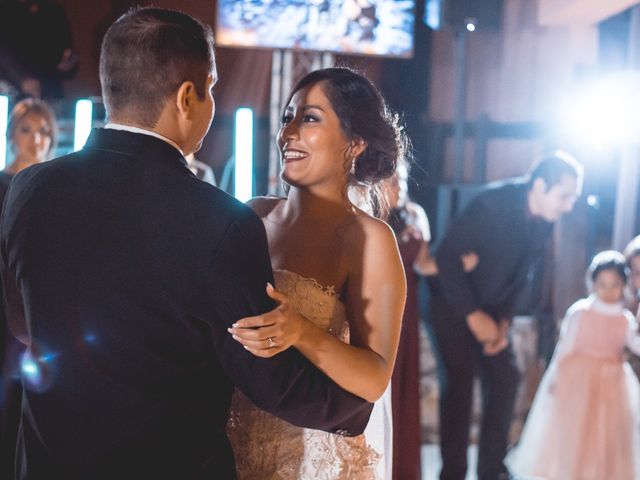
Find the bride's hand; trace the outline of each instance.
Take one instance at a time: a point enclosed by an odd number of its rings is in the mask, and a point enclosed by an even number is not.
[[[300,339],[309,321],[291,308],[286,295],[276,290],[271,284],[267,284],[267,294],[279,305],[273,310],[261,315],[243,318],[235,323],[228,330],[236,341],[242,344],[248,351],[257,356],[265,358],[271,357],[283,351],[296,344]]]

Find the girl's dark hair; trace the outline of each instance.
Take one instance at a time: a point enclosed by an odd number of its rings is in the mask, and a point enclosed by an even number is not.
[[[587,279],[589,287],[591,287],[600,273],[605,270],[612,270],[620,276],[624,283],[626,283],[629,274],[625,258],[623,254],[614,250],[607,250],[597,254],[593,259],[588,269],[588,277]]]
[[[399,161],[406,159],[409,155],[410,146],[409,141],[397,115],[389,110],[381,94],[371,81],[363,75],[351,69],[342,67],[336,67],[312,71],[301,79],[293,89],[286,104],[288,104],[295,93],[312,85],[320,83],[340,122],[341,127],[348,140],[363,140],[368,146],[356,160],[355,171],[349,184],[362,184],[373,188],[374,210],[384,211],[385,201],[378,186],[381,181],[393,175]]]
[[[58,126],[54,112],[48,104],[43,100],[31,98],[27,98],[18,102],[13,108],[10,114],[7,126],[7,138],[12,143],[15,139],[17,129],[22,120],[29,115],[37,115],[41,117],[47,122],[50,132],[51,144],[47,153],[49,157],[55,152],[57,146],[58,134]]]

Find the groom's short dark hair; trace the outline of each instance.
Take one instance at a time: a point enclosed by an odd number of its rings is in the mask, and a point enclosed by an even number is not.
[[[100,62],[100,77],[103,98],[108,116],[117,116],[147,127],[154,127],[170,95],[174,93],[183,82],[190,81],[194,83],[198,97],[202,99],[205,94],[206,79],[215,68],[212,30],[191,16],[175,11],[156,8],[146,8],[134,7],[118,19],[108,30],[102,42]]]

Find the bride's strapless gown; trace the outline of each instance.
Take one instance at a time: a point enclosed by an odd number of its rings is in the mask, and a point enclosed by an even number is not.
[[[335,480],[391,479],[391,443],[392,439],[390,393],[389,387],[383,397],[375,404],[371,419],[364,433],[356,437],[348,437],[294,426],[257,408],[242,394],[236,390],[233,396],[227,430],[235,455],[239,480],[301,480],[312,479]],[[274,274],[278,290],[288,295],[290,303],[298,312],[343,341],[348,342],[349,334],[345,306],[338,298],[333,287],[324,287],[316,281],[286,270],[275,270]]]

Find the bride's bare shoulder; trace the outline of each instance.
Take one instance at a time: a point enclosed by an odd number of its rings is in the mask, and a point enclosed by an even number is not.
[[[348,262],[349,275],[354,275],[357,279],[366,271],[370,278],[381,278],[392,279],[401,286],[404,278],[404,273],[395,236],[389,225],[385,222],[365,213],[356,217],[356,221],[351,223],[348,232],[344,235],[345,243],[345,251]]]
[[[357,247],[361,248],[367,243],[378,246],[388,244],[395,244],[395,237],[392,230],[387,223],[359,209],[355,218],[355,222],[351,222],[348,227],[348,237],[353,240]]]
[[[281,197],[269,196],[261,196],[259,197],[255,197],[246,202],[247,205],[254,210],[257,215],[262,218],[266,217],[279,203],[285,200],[285,199]]]

